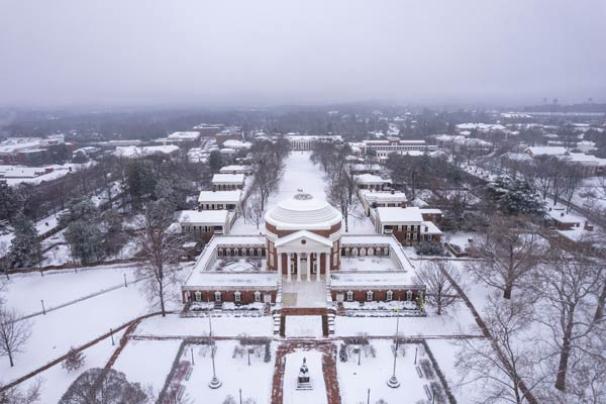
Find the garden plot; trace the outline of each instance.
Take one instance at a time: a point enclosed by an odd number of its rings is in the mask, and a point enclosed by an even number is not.
[[[243,258],[224,258],[216,259],[216,261],[208,271],[223,272],[255,272],[266,271],[266,260],[262,258],[255,258],[251,257]]]
[[[262,404],[271,402],[272,382],[275,358],[275,346],[270,343],[266,352],[265,344],[247,344],[243,345],[235,341],[216,341],[215,362],[216,375],[223,385],[217,389],[212,389],[207,386],[213,377],[211,357],[211,350],[209,345],[187,345],[183,351],[181,362],[185,367],[188,363],[191,368],[191,372],[177,372],[180,376],[179,384],[183,386],[184,396],[190,400],[192,404],[196,403],[205,404],[231,402],[237,403],[239,398],[239,390],[241,389],[243,401]],[[193,348],[194,356],[194,365],[191,367],[191,348]],[[236,401],[225,401],[230,396]]]
[[[318,351],[309,351],[297,350],[297,351],[287,354],[285,358],[285,363],[283,389],[283,404],[323,404],[327,403],[327,395],[323,372],[322,359],[323,353]],[[309,371],[310,379],[312,390],[297,390],[297,377],[304,358]]]
[[[433,314],[433,309],[429,308],[429,314],[425,317],[400,317],[400,336],[428,336],[473,335],[482,335],[471,313],[461,300],[447,309],[448,311],[440,316]],[[375,336],[390,336],[394,334],[396,326],[396,319],[392,317],[357,317],[337,316],[335,322],[335,334],[339,336],[354,336],[364,334]]]
[[[159,394],[164,385],[175,357],[179,350],[182,340],[136,340],[131,339],[114,364],[113,369],[125,373],[129,382],[136,382],[141,384],[145,388],[150,387],[155,395]]]
[[[181,318],[178,314],[170,314],[165,317],[154,317],[142,321],[135,331],[135,335],[139,335],[165,337],[195,337],[204,336],[209,334],[209,322],[207,316]],[[213,335],[220,337],[232,337],[244,334],[254,336],[273,336],[273,320],[271,316],[257,317],[248,317],[234,318],[234,316],[218,316],[214,312],[212,320]]]
[[[388,403],[398,403],[402,402],[411,403],[424,402],[447,403],[444,387],[441,383],[422,344],[399,344],[395,374],[401,386],[393,389],[386,384],[393,373],[394,347],[393,341],[387,340],[374,340],[370,342],[361,340],[356,344],[342,344],[339,348],[337,363],[337,370],[342,404],[355,404],[366,401],[370,388],[370,402],[375,403],[382,399]],[[431,402],[432,396],[432,391],[435,392],[435,400]],[[415,365],[415,350],[417,354],[417,362]],[[405,396],[406,400],[402,401]]]

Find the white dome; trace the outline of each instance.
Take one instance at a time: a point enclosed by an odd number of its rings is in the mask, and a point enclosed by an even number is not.
[[[340,212],[324,200],[316,199],[312,195],[304,193],[297,193],[294,197],[282,201],[266,213],[265,217],[265,221],[280,230],[317,230],[328,229],[334,225],[341,222],[342,216]]]

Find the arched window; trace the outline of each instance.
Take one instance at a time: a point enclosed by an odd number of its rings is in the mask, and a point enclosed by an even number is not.
[[[234,294],[234,299],[235,303],[240,303],[241,301],[241,292],[237,291]]]
[[[412,301],[412,292],[411,290],[407,290],[406,295],[407,302],[408,301]]]
[[[346,294],[346,300],[351,302],[352,300],[353,302],[353,292],[351,291],[347,291]]]
[[[220,291],[215,291],[214,295],[215,299],[215,302],[221,302],[222,300],[222,295]]]
[[[199,302],[202,300],[202,292],[200,291],[196,291],[195,294],[195,299],[198,303]]]
[[[393,292],[392,290],[388,290],[386,293],[386,300],[389,301],[393,300]]]
[[[254,301],[257,302],[261,302],[261,293],[259,291],[255,291],[254,294]]]
[[[367,291],[366,294],[366,300],[370,302],[371,300],[372,302],[374,294],[373,291],[368,290],[370,291]]]

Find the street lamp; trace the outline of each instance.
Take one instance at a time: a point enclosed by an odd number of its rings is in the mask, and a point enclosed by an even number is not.
[[[400,387],[400,383],[396,376],[396,363],[399,341],[398,337],[399,329],[399,311],[397,308],[396,311],[397,317],[396,324],[395,345],[393,365],[393,371],[392,376],[388,379],[387,384],[390,388],[396,388]]]
[[[211,380],[208,385],[212,389],[217,389],[221,387],[222,383],[217,377],[216,375],[214,355],[215,353],[214,344],[212,338],[212,325],[210,309],[208,313],[209,327],[209,342],[211,349],[211,357],[213,376]]]

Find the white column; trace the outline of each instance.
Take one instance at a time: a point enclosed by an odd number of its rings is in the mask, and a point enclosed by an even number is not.
[[[297,271],[297,281],[301,281],[301,266],[300,253],[297,253],[297,263],[296,267]]]
[[[283,276],[282,271],[282,260],[281,253],[279,252],[276,253],[277,259],[277,269],[280,278]]]
[[[314,259],[316,267],[316,281],[318,281],[319,283],[321,276],[321,253],[314,253]]]
[[[326,281],[328,285],[330,282],[330,269],[332,252],[331,250],[329,253],[325,253],[326,269]]]
[[[290,282],[291,280],[291,253],[287,253],[287,281]]]
[[[306,258],[306,265],[307,277],[307,281],[311,281],[311,273],[310,269],[311,263],[311,253],[307,253]]]

